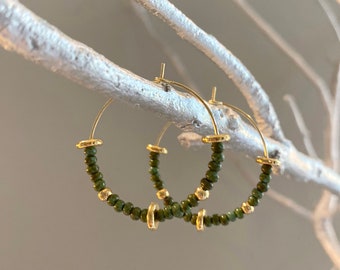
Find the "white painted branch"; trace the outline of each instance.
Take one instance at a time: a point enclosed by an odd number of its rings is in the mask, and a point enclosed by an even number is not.
[[[152,13],[160,18],[173,28],[180,37],[186,40],[209,57],[233,82],[238,88],[247,100],[249,106],[252,110],[259,127],[265,135],[269,136],[276,140],[284,143],[288,143],[285,138],[283,133],[276,113],[267,95],[260,85],[255,79],[247,68],[242,64],[240,60],[236,57],[220,43],[217,39],[200,28],[172,4],[166,0],[161,1],[157,0],[135,0]]]
[[[192,130],[201,134],[211,134],[213,130],[209,116],[204,108],[196,99],[173,90],[166,92],[161,87],[126,70],[119,67],[85,45],[73,40],[34,14],[18,2],[13,0],[0,0],[0,45],[6,49],[18,53],[27,59],[61,75],[99,93],[114,97],[133,105],[140,103],[140,107],[162,115],[169,120],[173,121],[181,130]],[[280,143],[270,139],[266,139],[268,145],[269,153],[279,155],[282,162],[282,167],[285,173],[292,176],[296,179],[315,182],[335,192],[340,193],[340,176],[332,170],[323,165],[320,161],[313,159],[299,152],[292,146]],[[231,133],[231,139],[227,147],[244,152],[253,158],[261,153],[261,143],[256,131],[244,124],[234,112],[224,107],[214,107],[213,112],[221,132]]]

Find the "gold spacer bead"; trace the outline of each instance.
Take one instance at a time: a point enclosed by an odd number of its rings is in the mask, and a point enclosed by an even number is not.
[[[149,144],[148,144],[146,148],[148,150],[151,152],[154,152],[163,154],[167,154],[168,152],[166,148],[160,147],[155,145]]]
[[[147,217],[147,225],[150,230],[157,230],[159,223],[159,221],[155,220],[155,211],[159,209],[159,205],[153,202],[151,202],[148,208],[147,214],[146,219]]]
[[[204,143],[208,143],[221,142],[228,141],[230,140],[230,136],[227,134],[220,134],[218,135],[209,135],[202,138],[202,142]]]
[[[99,139],[89,139],[87,140],[83,140],[81,141],[77,144],[76,145],[77,148],[80,149],[92,146],[99,146],[103,144],[103,141]]]
[[[250,214],[254,212],[254,207],[248,204],[250,203],[246,202],[243,202],[241,207],[242,211],[246,214]]]
[[[195,192],[194,195],[195,193],[195,195],[198,199],[199,200],[201,201],[209,198],[209,192],[208,190],[204,190],[200,187],[198,187]]]
[[[99,200],[104,201],[106,201],[111,194],[112,196],[112,192],[110,188],[104,188],[104,189],[98,192],[98,196]]]
[[[164,189],[159,190],[156,194],[158,198],[158,199],[162,200],[167,197],[169,196],[169,194],[168,190],[164,188]]]
[[[273,166],[280,166],[280,161],[278,159],[263,157],[264,156],[259,156],[256,158],[256,162],[260,164],[265,164]]]
[[[198,213],[196,221],[196,227],[197,231],[203,231],[204,229],[204,216],[206,215],[206,211],[205,209],[201,209]]]

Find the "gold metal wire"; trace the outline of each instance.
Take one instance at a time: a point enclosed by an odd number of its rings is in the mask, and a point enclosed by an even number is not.
[[[98,113],[93,123],[90,134],[89,138],[90,140],[94,138],[94,134],[100,119],[104,112],[109,106],[113,101],[113,98],[110,98],[110,99],[106,101],[106,102],[102,107],[100,111]]]
[[[256,123],[252,117],[248,114],[242,110],[237,107],[230,104],[224,103],[223,104],[223,105],[232,109],[240,114],[246,118],[249,122],[257,131],[260,136],[262,142],[264,155],[267,158],[269,158],[268,152],[265,140],[264,141],[264,137],[262,133],[259,129]]]
[[[216,121],[210,108],[207,102],[202,98],[200,96],[196,91],[185,85],[181,83],[174,81],[168,80],[164,78],[165,72],[165,63],[161,63],[160,73],[159,77],[155,77],[155,78],[154,82],[158,83],[162,83],[173,86],[176,86],[188,92],[189,93],[201,102],[206,109],[212,121],[215,136],[211,136],[203,137],[207,140],[203,140],[203,142],[211,142],[215,140],[218,141],[224,141],[229,140],[229,136],[226,134],[220,135],[217,126]],[[158,137],[156,142],[156,146],[159,146],[160,142],[166,131],[170,126],[172,122],[168,122],[163,128]]]

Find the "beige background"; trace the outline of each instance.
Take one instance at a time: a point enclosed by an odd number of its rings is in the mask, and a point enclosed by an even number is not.
[[[74,147],[76,142],[87,137],[93,118],[106,98],[81,87],[22,59],[18,56],[0,49],[0,75],[1,170],[0,193],[0,269],[166,269],[331,269],[332,264],[322,249],[313,232],[312,224],[268,197],[263,199],[255,214],[227,227],[213,227],[200,234],[194,227],[179,220],[173,220],[160,224],[159,231],[151,232],[142,222],[135,222],[98,201],[84,168],[82,152]],[[318,92],[285,55],[269,41],[231,1],[189,1],[172,1],[206,31],[214,35],[245,63],[266,90],[278,113],[286,135],[301,151],[305,150],[290,109],[283,99],[284,94],[295,95],[310,130],[318,153],[323,156],[323,129],[326,123]],[[109,0],[93,1],[88,0],[58,1],[27,0],[21,2],[72,37],[92,47],[120,66],[148,79],[158,75],[159,62],[170,62],[156,42],[152,40],[131,8],[128,1]],[[146,208],[155,195],[147,174],[148,162],[145,145],[153,142],[165,120],[140,109],[137,105],[115,104],[105,114],[97,133],[105,142],[99,153],[99,163],[110,187],[124,199]],[[339,44],[326,16],[316,1],[277,1],[253,0],[252,4],[308,61],[319,74],[330,84],[335,76],[335,68],[340,58]],[[162,39],[180,55],[203,96],[208,99],[211,87],[216,84],[219,98],[249,111],[243,97],[224,75],[197,50],[179,38],[157,18],[151,18]],[[206,147],[186,150],[179,147],[175,137],[181,133],[173,127],[165,136],[164,143],[171,152],[161,162],[162,174],[175,199],[179,200],[194,190],[205,171],[210,153]],[[254,161],[246,158],[243,154],[227,151],[220,182],[215,186],[210,200],[202,204],[210,213],[231,210],[247,197],[252,187],[244,174],[255,180],[260,171]],[[321,191],[320,187],[281,177],[274,177],[271,187],[311,209],[316,205]],[[184,81],[169,64],[166,76],[177,81]],[[340,234],[339,214],[334,221]],[[339,7],[334,4],[334,9],[339,17]]]

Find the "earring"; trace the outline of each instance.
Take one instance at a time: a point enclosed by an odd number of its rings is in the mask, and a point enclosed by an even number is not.
[[[223,152],[224,148],[223,142],[228,141],[231,137],[227,134],[220,134],[214,117],[212,112],[206,101],[202,99],[198,93],[186,85],[173,81],[168,80],[164,78],[165,68],[164,62],[161,67],[160,77],[156,77],[154,81],[157,83],[164,83],[166,90],[170,86],[176,86],[187,92],[196,98],[206,109],[211,119],[214,130],[214,134],[203,137],[202,142],[207,144],[210,143],[212,152],[211,160],[208,164],[208,170],[200,182],[200,186],[196,188],[195,192],[188,195],[187,201],[182,201],[181,204],[174,202],[168,190],[164,186],[159,173],[159,155],[168,153],[167,149],[159,146],[160,142],[166,131],[170,127],[171,122],[166,123],[166,124],[161,131],[157,139],[155,144],[150,144],[146,147],[149,152],[150,178],[154,185],[158,199],[163,200],[165,208],[164,211],[165,218],[172,218],[173,215],[177,217],[182,217],[184,214],[183,210],[193,206],[197,205],[197,200],[201,201],[209,198],[209,191],[218,180],[218,173],[221,168],[221,164],[224,160]],[[162,215],[162,210],[159,210],[160,214],[158,215]],[[175,214],[172,213],[175,208]]]
[[[229,135],[219,135],[214,117],[210,109],[195,91],[188,87],[177,82],[168,80],[164,78],[164,72],[165,66],[163,63],[161,67],[160,77],[155,77],[155,82],[164,84],[168,89],[168,85],[177,86],[185,90],[197,98],[205,106],[211,117],[214,128],[215,134],[201,138],[204,143],[212,143],[212,159],[208,164],[209,169],[206,173],[205,178],[202,179],[200,185],[193,194],[188,195],[186,200],[182,200],[181,203],[174,202],[167,189],[165,189],[159,173],[159,154],[167,154],[167,149],[159,146],[162,137],[171,123],[167,123],[163,128],[158,137],[155,145],[148,145],[147,148],[150,152],[150,171],[150,178],[154,183],[154,187],[158,190],[156,194],[158,198],[163,200],[165,207],[157,212],[160,219],[176,217],[182,217],[185,221],[190,222],[195,225],[198,231],[202,231],[206,227],[213,225],[225,225],[238,219],[242,219],[244,215],[254,212],[254,207],[257,206],[264,193],[268,190],[271,177],[272,166],[279,166],[280,161],[269,157],[267,147],[263,135],[252,117],[237,107],[232,105],[215,100],[216,92],[216,86],[212,91],[212,97],[208,104],[215,105],[222,105],[231,108],[247,119],[256,130],[260,136],[263,146],[264,156],[257,157],[256,162],[262,165],[258,183],[247,200],[238,207],[231,211],[224,214],[214,214],[211,216],[206,216],[206,210],[202,209],[197,213],[190,212],[192,208],[198,206],[199,201],[206,200],[209,196],[209,191],[217,181],[219,177],[218,173],[221,167],[221,163],[224,159],[223,151],[224,147],[222,141],[227,141],[230,139]]]

